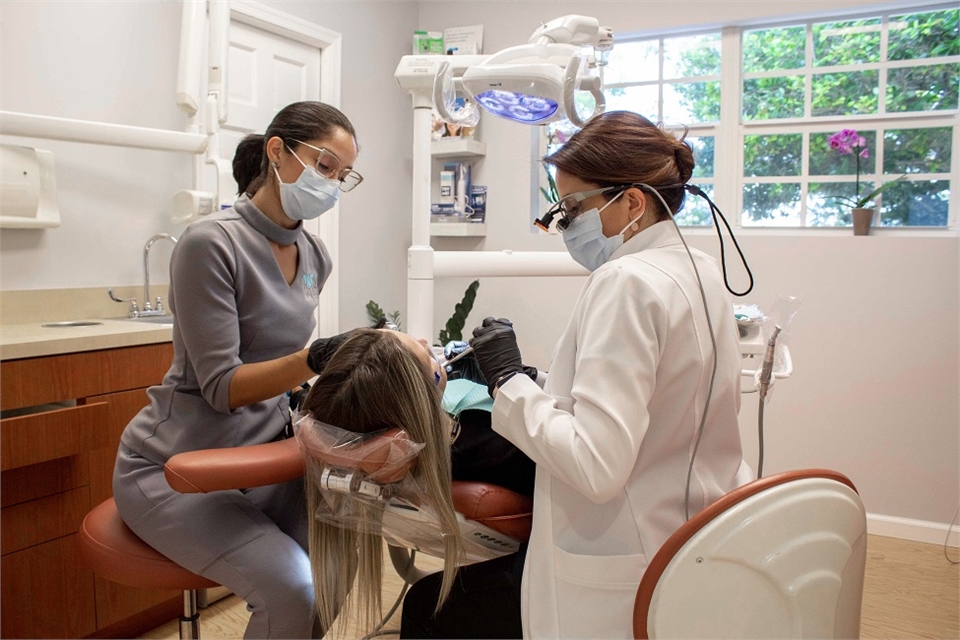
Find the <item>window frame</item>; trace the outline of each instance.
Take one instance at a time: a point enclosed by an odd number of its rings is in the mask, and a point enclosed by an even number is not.
[[[875,159],[875,172],[866,177],[867,182],[883,175],[883,132],[890,129],[910,129],[934,127],[952,127],[950,171],[945,174],[909,174],[921,178],[949,180],[950,188],[946,226],[874,226],[870,233],[912,236],[957,237],[960,212],[960,109],[918,112],[886,112],[886,72],[879,73],[878,88],[880,97],[877,114],[811,116],[812,82],[814,75],[847,70],[892,69],[958,62],[955,56],[886,61],[890,17],[897,15],[909,15],[956,8],[951,3],[886,9],[881,11],[812,16],[794,20],[768,21],[720,28],[720,119],[688,126],[688,137],[715,136],[714,178],[690,180],[695,184],[712,184],[716,203],[738,233],[750,235],[779,235],[797,233],[804,235],[831,235],[849,233],[851,226],[805,226],[808,218],[807,197],[810,182],[845,182],[848,176],[810,176],[809,135],[849,128],[877,130],[876,145],[870,151]],[[841,22],[879,17],[881,22],[880,61],[859,65],[813,65],[812,25],[823,22]],[[804,117],[745,121],[742,112],[743,80],[756,77],[803,74],[804,78]],[[748,31],[801,26],[805,29],[805,65],[798,69],[744,73],[742,57],[743,34]],[[800,183],[801,225],[742,225],[744,185],[757,182]],[[755,178],[744,175],[744,136],[800,133],[803,137],[800,175]],[[663,86],[684,80],[713,81],[717,76],[663,79],[663,39],[718,33],[716,29],[701,28],[664,33],[629,34],[619,40],[625,42],[659,40],[659,71],[657,80],[632,83],[613,83],[603,88],[659,84],[658,109],[663,109]],[[545,186],[546,182],[540,161],[546,151],[546,127],[539,127],[534,140],[536,186]],[[685,225],[684,230],[696,233],[715,233],[711,225]],[[534,191],[535,213],[546,207],[537,187]]]

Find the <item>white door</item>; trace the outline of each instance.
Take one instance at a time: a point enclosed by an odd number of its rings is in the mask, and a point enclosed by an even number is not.
[[[221,144],[223,157],[232,159],[237,143],[248,133],[263,133],[277,112],[290,103],[303,100],[320,100],[320,49],[233,20],[230,26],[227,68],[227,121],[220,126],[223,133]]]
[[[313,44],[307,44],[240,21],[233,16],[230,23],[227,68],[227,121],[221,124],[221,158],[232,159],[239,140],[250,133],[263,134],[277,112],[289,103],[305,100],[321,100],[321,49]],[[330,250],[334,263],[334,273],[327,282],[320,296],[317,317],[317,330],[313,335],[331,335],[337,332],[337,259],[336,218],[339,212],[335,209],[317,220],[304,222],[305,229],[321,238]],[[236,183],[231,183],[232,193],[237,191]]]

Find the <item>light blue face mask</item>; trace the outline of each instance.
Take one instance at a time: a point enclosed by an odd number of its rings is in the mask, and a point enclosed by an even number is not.
[[[612,254],[623,244],[623,233],[641,218],[643,214],[632,220],[616,235],[612,237],[606,237],[603,232],[600,213],[625,192],[621,192],[599,209],[593,208],[573,218],[568,227],[562,231],[562,237],[569,253],[574,260],[592,272],[607,262]]]
[[[333,208],[338,201],[340,193],[340,184],[338,180],[327,178],[321,175],[313,168],[308,166],[288,147],[288,151],[304,166],[304,170],[294,183],[282,183],[275,163],[273,166],[279,185],[281,204],[287,216],[295,220],[312,220]]]

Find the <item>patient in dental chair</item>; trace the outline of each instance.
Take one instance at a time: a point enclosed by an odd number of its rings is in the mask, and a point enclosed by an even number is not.
[[[531,460],[490,429],[490,410],[469,385],[486,388],[464,379],[451,381],[450,393],[445,395],[447,372],[440,366],[426,342],[387,329],[357,329],[332,357],[300,408],[318,423],[357,434],[370,434],[392,429],[403,429],[414,443],[422,447],[410,473],[424,501],[432,506],[443,533],[444,566],[438,610],[450,591],[463,551],[450,491],[451,479],[480,481],[499,485],[528,496],[532,495],[534,468]],[[324,630],[330,630],[340,611],[355,607],[362,623],[371,628],[379,621],[383,555],[381,536],[356,527],[343,527],[318,517],[310,518],[310,553],[318,611]],[[308,511],[315,514],[324,504],[316,476],[306,473]],[[378,515],[372,507],[368,519],[375,521]]]

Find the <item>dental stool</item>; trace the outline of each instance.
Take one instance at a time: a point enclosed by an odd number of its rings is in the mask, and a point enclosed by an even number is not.
[[[105,579],[124,585],[149,589],[174,589],[183,591],[183,609],[179,624],[179,638],[199,639],[200,635],[197,602],[197,590],[214,587],[218,585],[181,567],[158,552],[141,540],[131,531],[120,517],[112,497],[91,510],[83,520],[78,535],[81,555],[93,572]]]
[[[91,510],[83,520],[78,536],[81,555],[93,572],[105,579],[125,585],[142,588],[175,589],[183,592],[183,611],[180,617],[179,634],[181,639],[198,639],[200,635],[197,590],[219,586],[214,582],[184,569],[155,550],[137,537],[124,523],[117,510],[114,499],[110,498]],[[172,457],[165,469],[168,481],[179,492],[192,492],[247,488],[291,480],[303,475],[303,463],[295,441],[287,440],[263,445],[187,453]],[[191,473],[177,474],[179,456],[185,456],[188,463],[192,461]]]
[[[634,608],[634,638],[859,638],[867,538],[865,509],[851,480],[839,473],[818,468],[781,473],[750,482],[730,492],[683,524],[663,545],[651,561],[640,582]]]

